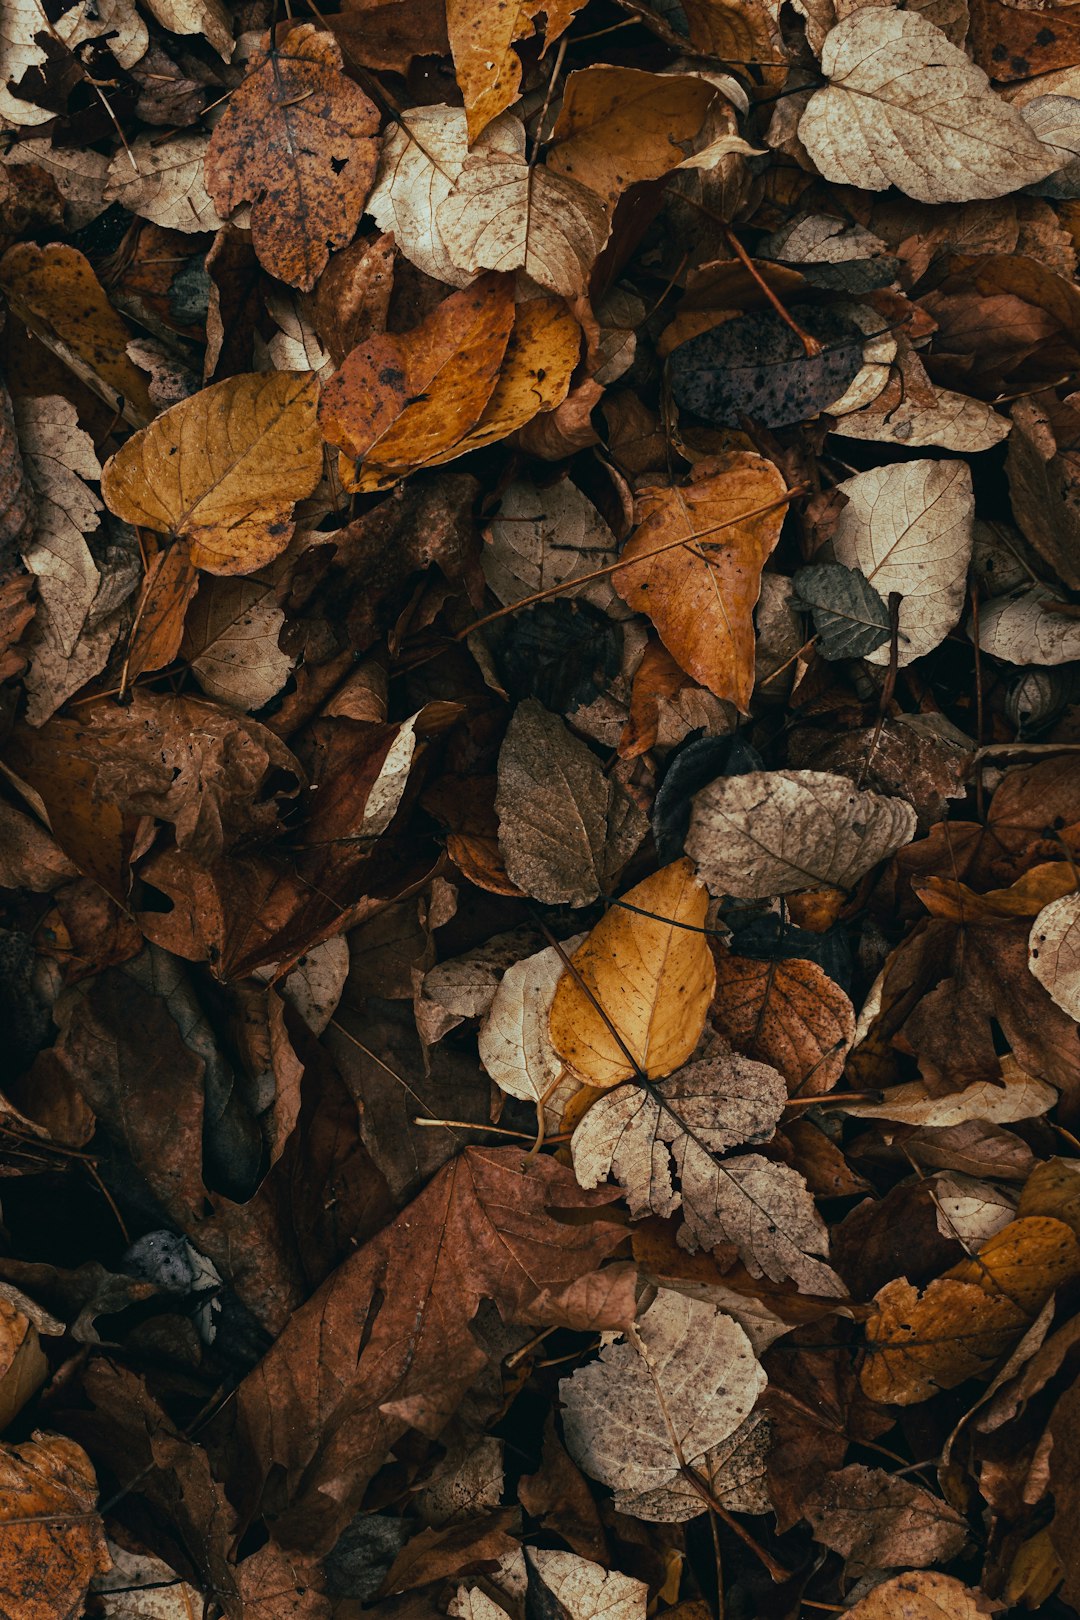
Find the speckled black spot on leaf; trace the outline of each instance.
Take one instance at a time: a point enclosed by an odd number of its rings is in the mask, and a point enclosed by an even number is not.
[[[668,370],[673,396],[679,407],[716,426],[738,426],[746,417],[765,427],[778,427],[807,421],[842,396],[861,367],[864,336],[846,318],[827,308],[794,308],[793,312],[805,331],[825,345],[820,356],[807,356],[801,340],[772,310],[737,317],[678,346],[669,357]]]

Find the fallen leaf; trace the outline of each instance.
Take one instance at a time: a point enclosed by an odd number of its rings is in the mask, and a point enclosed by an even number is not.
[[[349,458],[363,463],[368,488],[395,481],[408,471],[426,465],[454,447],[480,419],[496,385],[515,318],[510,278],[489,273],[440,303],[426,320],[401,337],[384,334],[354,348],[324,390],[319,406],[319,422],[324,435]]]
[[[519,600],[615,563],[615,536],[594,505],[568,477],[544,489],[524,479],[513,482],[503,494],[497,514],[490,519],[481,563],[488,586],[504,606]],[[605,609],[614,597],[610,583],[606,578],[585,586],[568,588],[559,594],[570,597],[581,596]]]
[[[109,509],[126,521],[191,541],[191,560],[197,567],[219,574],[251,573],[284,551],[293,530],[291,516],[294,503],[312,492],[322,473],[322,448],[315,416],[317,388],[311,373],[277,372],[234,377],[213,385],[166,411],[148,428],[134,435],[106,464],[101,489]]]
[[[713,950],[717,973],[717,991],[709,1016],[715,1027],[746,1056],[772,1066],[785,1078],[791,1096],[814,1096],[829,1092],[839,1079],[856,1032],[854,1008],[845,992],[816,963],[796,958],[774,961],[740,957],[715,944]]]
[[[821,67],[831,84],[813,94],[798,123],[799,138],[824,179],[879,191],[891,185],[924,202],[943,203],[998,197],[1052,174],[1055,161],[1014,108],[991,93],[986,75],[922,15],[870,6],[855,11],[828,33],[821,50]]]
[[[912,447],[931,445],[967,454],[977,453],[991,448],[1009,435],[1011,422],[989,404],[942,387],[931,406],[900,398],[893,400],[886,392],[874,403],[862,409],[846,413],[838,420],[833,432],[840,437]]]
[[[828,1474],[806,1502],[806,1514],[816,1541],[843,1556],[852,1575],[903,1564],[922,1568],[954,1558],[964,1551],[970,1535],[965,1517],[912,1479],[899,1479],[881,1469],[852,1464],[841,1470]]]
[[[832,536],[832,549],[837,561],[861,572],[884,600],[894,591],[900,594],[897,659],[901,668],[932,650],[957,623],[963,610],[966,574],[971,555],[974,509],[970,472],[965,462],[918,460],[874,469],[844,481],[839,487],[847,499]],[[887,664],[890,651],[884,645],[866,655],[872,663]]]
[[[149,9],[163,27],[176,34],[204,36],[221,57],[228,61],[233,52],[234,44],[231,17],[221,0],[148,0]]]
[[[946,1096],[933,1096],[924,1082],[917,1081],[886,1088],[881,1101],[876,1103],[849,1101],[838,1095],[824,1100],[823,1107],[839,1107],[854,1117],[889,1120],[905,1124],[947,1129],[971,1121],[1006,1124],[1040,1116],[1052,1108],[1057,1098],[1054,1088],[1020,1071],[1003,1074],[1004,1084],[978,1081]]]
[[[572,1070],[592,1085],[605,1089],[634,1074],[636,1064],[653,1079],[671,1073],[689,1058],[697,1045],[715,985],[715,970],[704,931],[708,895],[687,860],[679,860],[637,885],[609,910],[573,955],[556,989],[550,1015],[551,1044]]]
[[[711,893],[753,899],[823,887],[852,888],[867,872],[914,837],[916,814],[905,801],[856,790],[848,779],[817,771],[775,771],[720,778],[694,795],[686,847]]]
[[[819,653],[829,661],[867,656],[888,641],[890,636],[889,612],[886,604],[864,575],[854,568],[847,568],[840,564],[824,564],[800,569],[792,580],[799,606],[812,613]]]
[[[616,1511],[659,1522],[681,1522],[704,1513],[706,1504],[686,1476],[686,1468],[706,1476],[711,1454],[726,1441],[746,1418],[768,1382],[744,1331],[733,1319],[705,1303],[662,1289],[625,1341],[603,1349],[598,1359],[580,1368],[559,1386],[567,1448],[580,1468],[612,1489]]]
[[[185,232],[215,231],[224,223],[217,213],[203,180],[203,166],[208,144],[207,137],[180,134],[165,142],[149,137],[140,137],[127,152],[119,152],[111,164],[104,199],[110,203],[119,203],[131,213],[140,215],[163,227]]]
[[[951,1620],[984,1620],[998,1609],[999,1605],[976,1590],[967,1587],[954,1577],[934,1571],[917,1571],[896,1576],[880,1584],[847,1611],[853,1620],[942,1620],[946,1615]]]
[[[518,99],[522,65],[512,45],[528,35],[538,14],[543,13],[546,19],[545,38],[549,46],[569,25],[584,0],[520,0],[513,6],[493,10],[481,0],[447,0],[446,21],[456,78],[463,97],[468,118],[468,138],[472,144],[491,121]]]
[[[479,1059],[490,1077],[503,1092],[542,1107],[553,1128],[558,1128],[566,1101],[580,1089],[580,1082],[570,1074],[552,1044],[549,1027],[551,1005],[564,969],[563,954],[552,945],[511,965],[499,981],[478,1034]],[[563,950],[570,954],[580,942],[581,935],[567,941]]]
[[[1054,666],[1080,658],[1080,629],[1072,617],[1057,610],[1065,604],[1044,586],[1034,585],[979,605],[978,644],[982,651],[1013,664],[1022,666],[1039,665]]]
[[[203,581],[185,619],[180,652],[189,663],[204,694],[246,711],[261,709],[280,691],[296,661],[279,649],[279,638],[285,619],[272,587],[244,578],[213,578]]]
[[[257,1502],[269,1474],[277,1477],[266,1511],[282,1546],[301,1536],[306,1545],[332,1545],[397,1438],[411,1428],[434,1435],[444,1426],[488,1359],[469,1327],[484,1297],[496,1297],[508,1317],[526,1306],[539,1289],[591,1272],[621,1239],[621,1230],[610,1223],[578,1225],[555,1220],[548,1210],[608,1203],[611,1195],[581,1193],[571,1175],[548,1157],[524,1163],[520,1149],[467,1150],[438,1173],[402,1216],[350,1258],[292,1319],[267,1356],[241,1385],[236,1398],[239,1428],[249,1459],[246,1498]],[[287,1387],[291,1422],[281,1427],[282,1392]]]
[[[687,486],[647,489],[640,496],[637,528],[622,553],[620,569],[612,577],[617,592],[634,610],[647,613],[670,652],[686,671],[717,696],[746,711],[754,681],[753,610],[758,598],[762,566],[776,545],[784,517],[785,482],[773,464],[750,452],[735,452],[713,474]]]
[[[249,58],[247,76],[232,95],[212,134],[206,158],[205,183],[217,209],[227,218],[244,202],[251,202],[252,246],[264,267],[289,285],[309,291],[326,265],[331,248],[344,247],[352,240],[374,178],[377,160],[378,111],[359,87],[341,73],[342,53],[333,35],[307,23],[291,25],[281,38],[263,37]]]
[[[42,1350],[36,1326],[25,1314],[6,1298],[0,1295],[0,1430],[7,1431],[18,1414],[49,1375],[49,1366]]]
[[[85,1451],[68,1437],[39,1433],[22,1444],[0,1446],[0,1545],[4,1550],[5,1576],[4,1604],[13,1620],[75,1620],[80,1613],[93,1575],[108,1571],[110,1562],[101,1521],[96,1511],[97,1485],[94,1469]]]
[[[499,820],[499,842],[508,876],[519,889],[546,904],[587,905],[604,893],[646,835],[646,818],[605,772],[597,756],[540,704],[530,699],[516,708],[499,755],[496,809]]]
[[[527,1554],[528,1563],[568,1620],[641,1620],[645,1620],[648,1600],[648,1584],[609,1569],[571,1552],[529,1547]]]
[[[1052,901],[1039,912],[1032,927],[1029,943],[1029,963],[1031,971],[1048,992],[1056,1004],[1075,1019],[1080,1018],[1080,939],[1075,932],[1080,918],[1080,895],[1070,893]]]

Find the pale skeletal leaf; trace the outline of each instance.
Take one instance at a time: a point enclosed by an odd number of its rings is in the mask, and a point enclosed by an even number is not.
[[[180,134],[164,142],[147,135],[138,137],[127,150],[121,149],[110,164],[108,184],[104,194],[106,202],[122,204],[129,212],[145,218],[162,227],[188,233],[218,230],[224,222],[218,215],[204,183],[203,168],[209,137],[195,134]]]
[[[893,185],[922,202],[941,203],[1000,197],[1046,177],[1057,167],[1057,155],[1049,153],[1015,108],[992,93],[986,75],[921,14],[872,6],[856,11],[831,29],[823,44],[820,66],[831,83],[813,94],[797,125],[800,140],[824,179],[876,192]]]
[[[914,837],[917,817],[907,801],[858,790],[848,778],[824,772],[785,770],[719,778],[694,795],[686,847],[711,893],[752,900],[822,887],[851,888],[872,868]]]
[[[499,983],[478,1034],[479,1058],[489,1076],[502,1091],[538,1106],[545,1099],[545,1120],[557,1128],[566,1099],[580,1088],[580,1082],[570,1075],[552,1043],[549,1028],[550,1007],[564,970],[563,955],[552,945],[510,966]],[[582,935],[566,941],[562,951],[571,955],[580,943]]]
[[[969,454],[989,449],[1008,435],[1012,423],[986,402],[970,398],[945,388],[939,388],[934,406],[924,406],[904,399],[884,413],[871,407],[842,415],[833,431],[838,436],[873,442],[894,443],[908,447],[936,446]]]
[[[90,435],[79,427],[75,405],[57,395],[23,398],[14,406],[20,446],[31,482],[37,494],[37,514],[32,543],[23,558],[37,579],[40,599],[49,616],[59,650],[70,657],[98,590],[102,578],[84,537],[99,527],[102,504],[84,480],[99,481],[102,471]]]
[[[655,1521],[683,1521],[700,1515],[706,1505],[685,1476],[684,1467],[708,1475],[710,1454],[732,1436],[749,1415],[768,1381],[743,1330],[733,1319],[702,1302],[662,1289],[627,1341],[606,1347],[597,1360],[578,1369],[561,1387],[567,1448],[584,1472],[612,1488],[616,1510],[635,1513],[640,1501],[643,1515]]]
[[[901,595],[898,630],[898,664],[904,666],[934,649],[957,623],[962,613],[973,537],[974,507],[970,468],[962,461],[919,460],[875,468],[856,475],[837,486],[848,497],[831,540],[836,561],[860,570],[885,601],[893,591]],[[885,646],[867,655],[871,663],[888,664],[890,650]]]
[[[1077,97],[1051,94],[1037,97],[1025,103],[1021,109],[1022,116],[1038,139],[1058,158],[1059,167],[1049,176],[1028,188],[1037,195],[1055,199],[1073,199],[1080,196],[1080,101]]]
[[[19,141],[3,156],[4,167],[32,164],[50,175],[64,199],[64,225],[71,232],[82,229],[103,213],[107,205],[103,194],[109,167],[109,157],[92,149],[53,147],[48,139],[37,137],[29,140]]]
[[[649,1590],[646,1583],[600,1565],[572,1552],[534,1548],[526,1548],[526,1559],[555,1600],[560,1612],[571,1620],[646,1620]]]
[[[1045,1082],[1017,1071],[1014,1077],[1004,1074],[1005,1084],[988,1081],[977,1081],[959,1091],[940,1097],[930,1095],[924,1081],[915,1081],[888,1088],[879,1103],[848,1102],[840,1095],[821,1099],[823,1108],[838,1108],[852,1117],[883,1120],[925,1127],[949,1128],[975,1120],[1002,1126],[1047,1113],[1057,1100],[1057,1091]]]
[[[1080,621],[1067,613],[1054,610],[1059,603],[1055,593],[1048,586],[1036,585],[992,600],[979,607],[979,645],[982,651],[1016,665],[1056,665],[1080,659]]]

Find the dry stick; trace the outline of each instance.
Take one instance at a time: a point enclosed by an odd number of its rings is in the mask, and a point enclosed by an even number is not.
[[[790,488],[782,497],[693,534],[681,536],[645,553],[628,560],[620,560],[582,575],[578,575],[525,597],[477,620],[455,634],[453,640],[460,643],[475,631],[522,609],[553,596],[597,579],[606,577],[621,569],[636,568],[642,563],[679,547],[687,546],[706,537],[787,505],[798,496],[808,492],[811,486],[806,481]]]
[[[540,148],[543,143],[543,129],[550,105],[555,85],[559,77],[566,53],[568,41],[566,34],[560,40],[554,64],[548,82],[545,97],[537,123],[532,152],[528,164],[530,171],[538,160]]]
[[[974,657],[976,704],[976,740],[977,750],[982,747],[984,728],[984,701],[981,660],[978,587],[974,583],[971,588],[972,626],[971,638]],[[985,822],[985,812],[983,770],[980,762],[976,767],[976,808],[977,818],[980,823]]]

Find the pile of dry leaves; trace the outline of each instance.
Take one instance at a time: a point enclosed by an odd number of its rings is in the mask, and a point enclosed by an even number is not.
[[[957,1620],[1080,1609],[1080,76],[1080,6],[1014,0],[344,0],[341,12],[244,0],[8,0],[0,27],[0,271],[6,359],[0,442],[0,1617],[16,1620],[636,1620]]]

